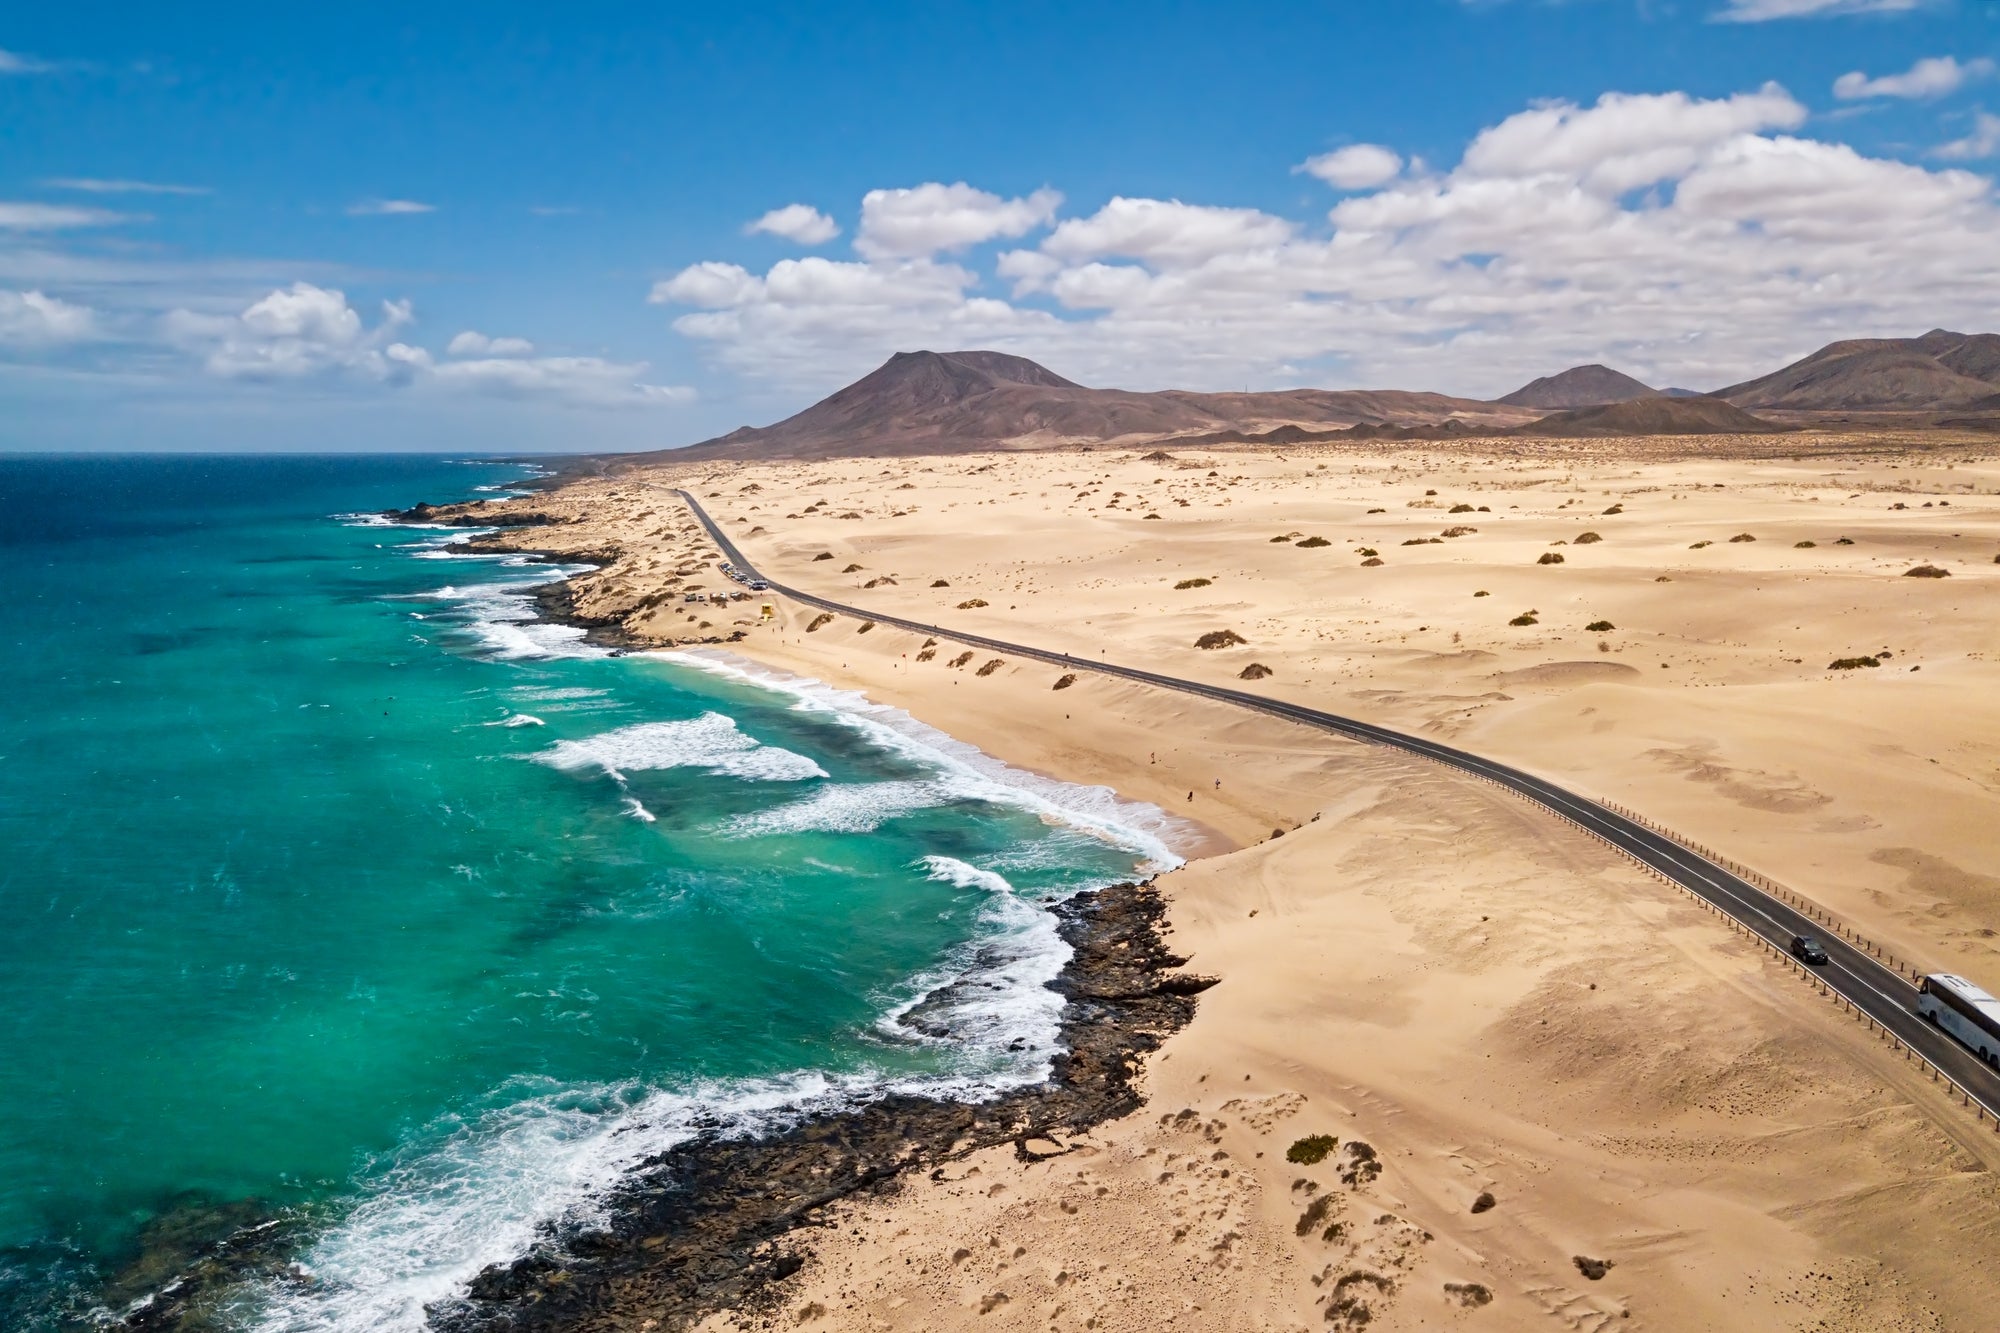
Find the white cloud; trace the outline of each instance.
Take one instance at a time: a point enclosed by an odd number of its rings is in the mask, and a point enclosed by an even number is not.
[[[1982,111],[1975,114],[1973,131],[1965,137],[1943,144],[1933,151],[1934,156],[1950,160],[1976,160],[2000,155],[2000,116]]]
[[[1253,209],[1189,205],[1181,202],[1115,197],[1090,218],[1065,220],[1043,244],[1042,251],[1059,259],[1071,261],[1107,256],[1119,256],[1169,264],[1197,263],[1219,255],[1284,244],[1293,234],[1292,223]]]
[[[822,244],[839,234],[840,229],[833,219],[809,205],[795,203],[769,211],[746,226],[746,234],[766,233],[809,246]]]
[[[1016,238],[1050,222],[1063,199],[1059,193],[1045,188],[1025,197],[1006,199],[959,182],[949,185],[932,182],[912,188],[871,190],[863,197],[860,233],[854,248],[870,259],[924,258],[942,251],[955,251],[998,238]]]
[[[453,357],[482,355],[494,357],[523,357],[532,355],[535,349],[530,341],[514,337],[494,338],[473,330],[465,330],[454,336],[447,346],[447,353]]]
[[[1727,6],[1715,15],[1716,21],[1746,23],[1798,18],[1818,18],[1873,13],[1898,13],[1912,11],[1929,6],[1935,0],[1727,0]]]
[[[0,75],[22,75],[53,72],[60,68],[57,64],[20,53],[0,48]]]
[[[1373,144],[1355,144],[1313,157],[1294,169],[1312,175],[1343,191],[1378,187],[1393,179],[1403,170],[1403,159],[1389,148]]]
[[[27,231],[49,231],[112,225],[130,221],[142,221],[140,217],[101,209],[26,202],[0,202],[0,230]]]
[[[349,216],[393,216],[426,214],[436,211],[436,206],[418,201],[401,199],[378,199],[359,202],[350,206],[346,211]]]
[[[1952,56],[1919,59],[1904,73],[1871,78],[1859,70],[1841,75],[1833,85],[1834,96],[1846,100],[1885,97],[1912,99],[1928,99],[1947,95],[1973,79],[1990,75],[1995,67],[1991,59],[1975,58],[1962,64]]]
[[[78,178],[54,178],[42,182],[48,188],[100,194],[142,194],[196,196],[213,193],[208,187],[203,187],[120,179]]]
[[[39,347],[80,341],[92,337],[95,331],[95,318],[91,309],[47,296],[39,290],[17,291],[0,289],[0,344],[25,347]]]
[[[1964,170],[1936,170],[1797,135],[1806,111],[1776,86],[1722,98],[1610,94],[1591,105],[1533,105],[1479,133],[1449,170],[1410,169],[1378,188],[1341,199],[1315,227],[1253,209],[1119,196],[1091,216],[1063,221],[1036,246],[1005,251],[988,272],[931,259],[787,259],[761,274],[721,261],[693,265],[653,287],[653,301],[685,306],[673,326],[731,368],[802,391],[826,391],[900,349],[989,346],[1037,358],[1075,379],[1138,388],[1370,384],[1491,394],[1578,361],[1612,361],[1653,381],[1709,387],[1763,372],[1837,337],[1989,323],[2000,302],[2000,217],[1991,180]],[[1007,300],[988,293],[987,283],[1013,285]],[[1977,134],[1958,156],[1984,150]]]
[[[423,365],[438,388],[515,399],[551,400],[572,406],[600,408],[681,405],[697,397],[693,388],[652,384],[641,381],[648,368],[645,362],[619,363],[592,357],[540,357],[506,356]]]

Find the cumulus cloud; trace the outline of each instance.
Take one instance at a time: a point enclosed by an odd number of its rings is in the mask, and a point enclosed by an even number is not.
[[[2000,155],[2000,116],[1981,111],[1975,114],[1973,131],[1965,137],[1945,143],[1933,151],[1934,156],[1950,160],[1976,160]]]
[[[1800,18],[1821,18],[1860,14],[1909,12],[1931,5],[1935,0],[1728,0],[1726,7],[1715,15],[1717,21],[1747,23]]]
[[[532,355],[535,349],[530,341],[515,337],[490,337],[475,330],[465,330],[454,336],[447,346],[447,353],[455,357],[464,356],[523,357]]]
[[[54,205],[30,202],[0,202],[0,230],[25,231],[51,231],[112,225],[141,219],[133,216],[103,209]]]
[[[1000,238],[1015,238],[1049,223],[1063,199],[1059,193],[1045,188],[1024,197],[1006,199],[961,182],[949,185],[932,182],[909,188],[870,190],[863,198],[860,232],[854,248],[871,259],[920,258],[953,251]]]
[[[436,211],[436,205],[405,199],[375,199],[357,202],[347,208],[346,213],[350,216],[360,217],[369,216],[393,216],[426,214]]]
[[[1383,146],[1371,144],[1355,144],[1310,158],[1294,170],[1310,174],[1341,190],[1354,190],[1378,187],[1395,178],[1403,169],[1403,160],[1397,153]]]
[[[770,234],[809,246],[822,244],[839,234],[839,228],[833,219],[809,205],[795,203],[771,210],[747,225],[745,229],[748,234]]]
[[[380,318],[371,327],[340,290],[300,282],[272,291],[234,315],[215,315],[180,309],[167,316],[164,335],[171,344],[200,357],[207,372],[218,378],[272,383],[314,380],[406,387],[419,392],[466,393],[598,408],[678,404],[693,399],[692,389],[645,382],[648,365],[577,356],[538,356],[529,340],[462,331],[447,344],[447,360],[440,360],[426,349],[394,337],[415,320],[409,302],[382,302]]]
[[[1119,196],[1089,216],[1061,220],[1038,244],[1007,249],[984,274],[975,263],[883,255],[785,260],[762,274],[721,261],[692,265],[652,288],[654,302],[683,307],[673,326],[731,368],[803,390],[826,390],[898,349],[990,346],[1038,358],[1076,379],[1134,387],[1320,383],[1399,385],[1491,394],[1576,361],[1612,360],[1658,382],[1718,385],[1776,366],[1836,336],[1985,322],[2000,300],[2000,214],[1989,179],[1961,169],[1931,169],[1797,134],[1807,111],[1781,87],[1769,86],[1726,97],[1608,94],[1591,104],[1533,105],[1479,132],[1449,170],[1411,169],[1335,203],[1322,224],[1297,222],[1255,209]],[[1987,120],[1953,157],[1987,152]]]
[[[19,291],[0,289],[0,342],[11,346],[36,348],[88,339],[95,333],[95,316],[89,308],[50,297],[38,290]]]
[[[1991,75],[1995,62],[1985,58],[1975,58],[1962,64],[1952,56],[1919,59],[1904,73],[1871,78],[1864,71],[1854,71],[1841,75],[1833,85],[1834,96],[1846,100],[1877,98],[1931,99],[1954,92],[1970,80]]]

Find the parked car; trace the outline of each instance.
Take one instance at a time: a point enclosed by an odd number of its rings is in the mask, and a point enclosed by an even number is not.
[[[1824,966],[1829,962],[1829,958],[1823,946],[1813,936],[1799,935],[1792,938],[1790,945],[1790,952],[1794,957],[1811,966]]]

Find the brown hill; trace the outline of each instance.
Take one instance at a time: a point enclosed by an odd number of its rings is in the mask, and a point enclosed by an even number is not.
[[[764,428],[747,427],[674,453],[678,457],[813,458],[860,454],[911,454],[1045,446],[1078,441],[1175,439],[1241,431],[1265,432],[1285,426],[1349,426],[1361,423],[1434,425],[1460,416],[1499,427],[1533,419],[1535,412],[1423,392],[1298,390],[1268,393],[1206,394],[1176,391],[1146,393],[1082,387],[1027,359],[990,351],[940,352],[897,353],[878,369],[790,418]]]
[[[1559,412],[1508,432],[1512,435],[1567,438],[1667,435],[1699,435],[1772,433],[1787,429],[1712,397],[1668,398],[1663,396]]]
[[[1769,375],[1720,390],[1714,395],[1740,407],[1811,411],[1854,410],[1927,410],[1961,408],[2000,390],[2000,334],[1967,335],[1937,329],[1914,339],[1865,339],[1836,342]]]
[[[1599,364],[1589,364],[1537,379],[1496,401],[1503,404],[1546,409],[1574,409],[1659,396],[1660,392],[1632,377]]]

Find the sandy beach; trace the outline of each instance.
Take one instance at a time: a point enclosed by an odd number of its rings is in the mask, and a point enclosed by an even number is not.
[[[1622,804],[1795,888],[1914,961],[2000,986],[1993,931],[2000,719],[1991,641],[2000,581],[2000,466],[1975,443],[1930,438],[1800,441],[1783,458],[1709,441],[1377,449],[1082,451],[812,463],[632,467],[463,514],[541,516],[482,543],[596,557],[556,608],[631,646],[717,650],[864,692],[1013,763],[1153,802],[1194,822],[1186,867],[1162,878],[1173,948],[1219,982],[1144,1073],[1145,1110],[1033,1155],[995,1148],[830,1212],[778,1307],[714,1316],[708,1328],[1601,1328],[1980,1328],[1994,1285],[1966,1255],[2000,1224],[2000,1143],[1896,1053],[1727,926],[1608,849],[1493,788],[1405,757],[1198,699],[993,655],[764,597],[697,605],[684,599],[733,591],[671,487],[687,484],[759,565],[786,582],[882,612],[1268,693],[1449,740]]]

